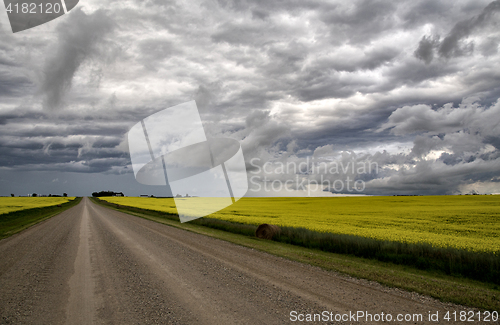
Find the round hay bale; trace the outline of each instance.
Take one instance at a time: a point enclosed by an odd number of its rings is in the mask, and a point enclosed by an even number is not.
[[[255,233],[256,237],[263,239],[267,239],[269,240],[273,238],[273,236],[280,234],[281,230],[279,226],[267,224],[260,224],[257,229]]]

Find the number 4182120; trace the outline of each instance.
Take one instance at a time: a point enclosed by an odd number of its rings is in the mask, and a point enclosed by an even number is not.
[[[10,2],[6,8],[7,13],[29,13],[33,14],[54,13],[60,13],[62,9],[61,4],[57,3],[51,4],[53,3],[44,3],[46,4],[41,3],[37,5],[36,3],[17,3],[13,5]]]
[[[480,322],[495,322],[499,320],[499,315],[497,311],[490,312],[488,311],[479,312],[467,311],[460,311],[458,314],[456,311],[452,312],[448,311],[444,316],[444,320],[456,322],[456,321],[469,322],[479,321]]]

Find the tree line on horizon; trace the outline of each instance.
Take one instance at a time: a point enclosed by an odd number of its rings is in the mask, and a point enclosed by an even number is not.
[[[92,197],[100,197],[117,196],[124,196],[123,192],[105,191],[101,191],[99,192],[94,192],[92,193]]]
[[[33,193],[30,195],[27,196],[36,197],[66,197],[69,195],[66,193],[61,194],[63,195],[55,195],[51,194],[45,195],[34,193]],[[10,195],[11,197],[15,197],[15,194],[11,193]],[[21,197],[23,196],[18,196]]]

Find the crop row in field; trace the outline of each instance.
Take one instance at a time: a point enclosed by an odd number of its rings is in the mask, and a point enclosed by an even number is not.
[[[72,200],[76,198],[72,197],[0,197],[0,215],[12,212],[17,211],[28,209],[45,207],[63,204]]]
[[[344,234],[370,238],[408,243],[427,243],[437,247],[450,247],[473,251],[494,252],[500,251],[500,196],[434,196],[412,197],[343,197],[321,198],[244,198],[232,205],[209,216],[211,218],[256,225],[266,223],[287,227],[303,228],[324,233]],[[112,198],[101,198],[113,203],[176,214],[174,199],[111,197]],[[196,204],[203,205],[210,201],[218,198],[184,198]]]

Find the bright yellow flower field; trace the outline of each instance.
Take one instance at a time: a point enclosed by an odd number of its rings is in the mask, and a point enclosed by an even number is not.
[[[34,208],[44,207],[62,204],[74,199],[74,197],[0,197],[0,215],[3,214],[15,211]]]
[[[244,198],[223,210],[208,216],[208,217],[255,225],[266,223],[282,226],[301,227],[316,231],[355,235],[379,239],[415,243],[421,242],[443,247],[447,246],[478,251],[500,252],[500,195],[489,195],[487,196],[432,196],[410,197],[342,197],[320,198]],[[171,213],[176,213],[174,199],[118,197],[100,198],[118,204]],[[206,198],[186,198],[186,200],[198,200],[201,205]]]

